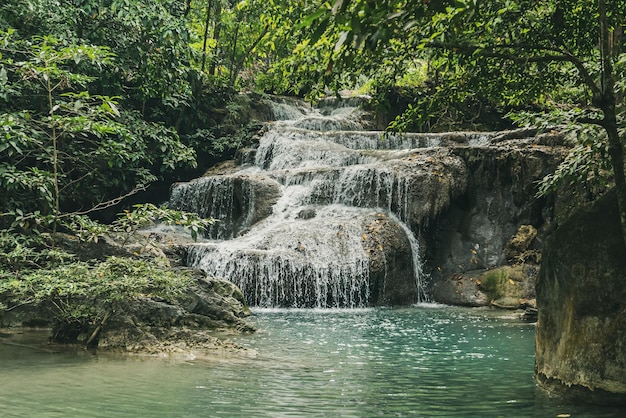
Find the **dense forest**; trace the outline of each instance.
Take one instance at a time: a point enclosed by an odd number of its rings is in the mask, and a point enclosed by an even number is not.
[[[185,284],[181,277],[164,273],[160,282],[153,281],[155,267],[119,258],[99,263],[80,261],[58,244],[57,233],[69,234],[82,241],[96,240],[108,231],[131,233],[155,219],[185,225],[196,235],[211,221],[147,204],[131,209],[133,198],[154,184],[167,184],[202,172],[210,164],[231,157],[256,128],[240,117],[239,93],[294,95],[310,101],[345,90],[371,96],[371,105],[386,116],[387,129],[401,131],[432,131],[530,126],[545,130],[558,129],[566,133],[572,150],[562,166],[541,185],[541,193],[549,193],[563,184],[575,183],[585,199],[616,185],[624,233],[626,237],[626,180],[624,174],[626,47],[624,40],[626,0],[509,0],[495,1],[463,0],[399,1],[339,0],[327,2],[306,0],[5,0],[0,7],[0,285],[7,309],[24,304],[43,304],[60,320],[92,328],[117,300],[143,292],[178,292]],[[107,306],[85,309],[82,303],[91,291]],[[119,277],[122,270],[135,282],[113,288],[108,278]],[[113,220],[110,210],[124,214]]]

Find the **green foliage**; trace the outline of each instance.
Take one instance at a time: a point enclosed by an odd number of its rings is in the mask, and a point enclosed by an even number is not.
[[[24,306],[33,307],[44,316],[52,319],[53,337],[56,341],[73,343],[82,338],[84,344],[92,344],[98,329],[113,315],[123,310],[138,297],[151,297],[169,299],[182,295],[190,284],[190,278],[186,273],[176,272],[157,259],[148,260],[125,257],[110,257],[103,261],[78,262],[73,254],[52,245],[51,235],[36,233],[37,229],[33,229],[33,234],[19,234],[10,229],[0,232],[0,307],[4,311]],[[83,241],[97,241],[103,235],[121,235],[123,248],[131,237],[139,236],[138,231],[157,222],[187,229],[194,239],[213,223],[213,219],[202,219],[192,214],[147,204],[135,206],[133,211],[124,211],[113,225],[103,225],[84,216],[74,215],[61,217],[61,226],[76,233],[76,237]],[[29,222],[40,224],[51,222],[49,217],[18,214],[13,228],[26,228]],[[147,236],[143,246],[154,245]]]
[[[113,233],[119,233],[124,235],[123,246],[127,242],[129,238],[139,230],[158,223],[170,226],[182,227],[191,234],[191,237],[196,240],[199,234],[208,229],[215,221],[213,218],[200,218],[196,214],[156,206],[152,204],[139,204],[133,206],[134,211],[125,210],[115,222],[111,225],[110,230]]]
[[[560,90],[562,86],[581,85],[580,69],[585,67],[591,76],[597,75],[597,56],[598,24],[596,6],[583,1],[553,1],[537,2],[529,0],[480,2],[474,1],[436,1],[424,2],[394,1],[339,0],[323,5],[307,19],[317,30],[310,37],[314,40],[332,33],[340,34],[334,48],[336,53],[328,59],[335,62],[334,71],[365,71],[372,68],[384,71],[393,66],[392,74],[404,76],[416,59],[428,60],[430,66],[429,75],[436,83],[443,73],[445,82],[453,82],[459,91],[474,92],[480,99],[492,101],[494,106],[512,107],[543,103],[547,95]],[[607,1],[610,22],[613,28],[623,23],[624,0]],[[464,76],[455,80],[445,77],[446,72],[452,74],[460,70]]]
[[[125,304],[141,296],[171,297],[186,286],[185,279],[151,262],[114,258],[105,261],[84,263],[60,247],[57,231],[69,233],[79,242],[97,241],[107,234],[121,236],[124,245],[136,236],[139,229],[158,222],[187,229],[195,240],[213,220],[148,204],[135,206],[110,225],[102,225],[86,215],[115,206],[153,181],[170,179],[174,172],[196,167],[196,151],[218,157],[239,148],[245,136],[245,120],[237,103],[235,86],[253,87],[255,75],[272,67],[272,62],[291,53],[290,18],[298,15],[304,2],[268,1],[227,2],[222,0],[195,2],[172,0],[5,0],[0,5],[0,214],[0,307],[7,310],[26,304],[38,307],[54,317],[57,340],[72,341],[80,335],[96,335],[96,329]],[[212,14],[209,48],[203,51],[196,42],[202,38],[207,7]]]
[[[151,261],[137,260],[126,258],[110,257],[105,261],[93,265],[82,262],[75,262],[48,269],[41,269],[23,272],[19,277],[0,269],[0,297],[8,310],[25,305],[36,307],[53,321],[53,330],[59,342],[76,342],[80,338],[84,344],[89,342],[89,338],[96,329],[111,316],[123,309],[129,303],[141,297],[155,297],[168,300],[184,294],[190,283],[190,277],[184,272],[176,272],[158,265]]]
[[[519,125],[527,127],[537,127],[544,131],[550,130],[556,127],[567,139],[571,148],[565,159],[553,173],[547,175],[539,185],[537,196],[545,196],[560,190],[569,190],[582,202],[594,199],[610,188],[613,184],[613,177],[609,155],[609,148],[606,131],[598,124],[580,124],[578,120],[601,118],[598,114],[586,109],[574,108],[570,110],[558,109],[541,114],[534,112],[513,112],[508,116]],[[626,125],[622,127],[619,132],[621,137],[626,137]]]
[[[278,0],[250,0],[238,2],[225,2],[217,0],[210,0],[191,5],[191,14],[193,21],[193,39],[192,46],[197,52],[198,67],[209,76],[223,81],[230,86],[246,89],[257,89],[275,92],[285,92],[289,90],[286,85],[290,81],[282,74],[287,65],[281,61],[291,59],[297,43],[303,40],[304,31],[294,30],[295,23],[310,11],[312,6],[303,0],[294,1]],[[295,83],[295,78],[291,78],[291,82]]]
[[[0,137],[0,153],[4,154],[0,168],[0,185],[9,192],[0,206],[0,212],[19,208],[25,211],[58,212],[62,210],[86,210],[103,201],[117,197],[119,191],[126,192],[154,181],[162,174],[180,167],[195,164],[195,152],[181,143],[175,131],[160,124],[146,121],[136,112],[120,109],[118,98],[91,93],[85,89],[97,79],[85,74],[90,71],[112,65],[112,56],[108,48],[82,45],[65,45],[60,40],[48,36],[19,39],[13,29],[0,34],[0,63],[8,78],[4,92],[10,111],[0,113],[0,126],[4,135]],[[80,65],[82,72],[77,72],[76,65]]]
[[[32,235],[18,234],[10,230],[2,230],[0,233],[0,266],[4,269],[6,274],[10,273],[19,276],[20,272],[40,268],[52,268],[68,262],[74,259],[75,256],[59,248],[53,248],[49,246],[47,237],[38,234]]]
[[[403,103],[406,108],[389,126],[394,130],[434,130],[479,122],[483,111],[500,115],[510,114],[514,122],[572,133],[574,149],[557,172],[545,179],[541,187],[542,195],[564,183],[585,183],[580,194],[594,194],[608,187],[611,180],[610,167],[618,174],[623,223],[626,223],[626,188],[622,180],[624,144],[626,140],[626,117],[624,98],[626,79],[626,50],[624,43],[626,2],[622,0],[602,0],[595,2],[576,0],[515,0],[477,1],[473,0],[401,1],[336,0],[324,3],[303,22],[313,27],[311,42],[335,36],[337,40],[325,61],[332,73],[365,73],[374,78],[375,97],[380,105],[389,106],[390,98],[384,92],[397,92],[411,66],[419,59],[428,63],[427,81],[412,92],[413,100]]]
[[[124,248],[131,238],[137,238],[139,230],[158,224],[179,228],[189,233],[194,240],[216,221],[211,218],[201,218],[194,214],[156,206],[150,203],[133,205],[133,210],[124,210],[114,222],[106,226],[84,215],[72,214],[64,214],[56,220],[62,229],[70,232],[81,242],[97,242],[105,235],[121,236],[121,247]],[[30,269],[47,269],[55,267],[73,259],[73,255],[54,245],[52,237],[48,232],[55,220],[53,216],[36,213],[25,214],[19,209],[11,214],[13,221],[10,227],[0,231],[0,264],[10,271],[17,272]],[[144,238],[144,246],[152,245],[148,238]]]

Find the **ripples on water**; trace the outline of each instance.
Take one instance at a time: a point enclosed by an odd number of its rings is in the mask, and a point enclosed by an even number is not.
[[[0,345],[0,416],[17,417],[144,417],[400,417],[404,416],[445,417],[555,417],[560,414],[569,414],[573,417],[621,417],[618,410],[569,404],[549,398],[533,383],[534,326],[503,317],[501,312],[425,305],[408,309],[311,310],[258,310],[253,318],[260,330],[256,335],[237,337],[239,343],[260,353],[252,359],[176,361],[146,358],[123,358],[66,353],[53,354]]]

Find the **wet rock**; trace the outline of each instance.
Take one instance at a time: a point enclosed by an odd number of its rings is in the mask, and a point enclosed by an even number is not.
[[[311,307],[360,307],[376,305],[407,305],[417,301],[419,289],[413,274],[413,252],[407,233],[396,219],[372,210],[346,207],[318,207],[314,219],[300,219],[295,213],[279,222],[263,225],[266,228],[228,242],[209,242],[190,245],[188,263],[207,272],[212,277],[227,277],[242,290],[250,306]]]
[[[455,274],[444,279],[434,283],[431,289],[431,296],[437,302],[449,305],[476,307],[489,305],[490,300],[487,294],[478,288],[478,284],[482,275],[483,271],[474,271],[461,274]]]
[[[187,298],[183,299],[183,306],[188,312],[209,317],[213,319],[223,321],[241,328],[242,325],[240,319],[250,315],[250,311],[245,302],[244,297],[240,289],[231,282],[223,279],[209,279],[205,277],[198,271],[195,285],[188,290]]]
[[[457,273],[434,282],[431,289],[431,294],[434,300],[440,303],[463,306],[491,306],[504,309],[517,309],[530,304],[535,294],[535,285],[538,267],[534,265],[519,265],[515,266],[505,266],[489,270],[477,270],[464,273]]]
[[[538,145],[538,138],[532,137],[525,140],[503,139],[495,144],[471,147],[457,146],[451,148],[451,153],[461,158],[466,163],[468,176],[465,192],[453,198],[448,209],[435,219],[431,219],[425,231],[425,238],[429,245],[429,263],[433,271],[433,281],[453,274],[480,269],[493,268],[507,263],[511,257],[517,262],[536,262],[537,250],[542,249],[540,244],[554,219],[554,202],[550,199],[536,197],[538,181],[553,172],[566,155],[567,147]],[[538,233],[524,254],[516,250],[507,256],[505,249],[511,238],[515,236],[522,225],[532,226]]]
[[[281,195],[279,183],[265,175],[226,174],[222,175],[214,175],[193,180],[187,183],[177,183],[172,186],[170,199],[168,206],[174,209],[195,213],[202,217],[214,217],[217,221],[207,232],[207,236],[218,239],[227,239],[232,238],[253,225],[271,215],[273,206]]]
[[[521,299],[521,307],[525,309],[535,309],[536,311],[537,306],[536,299],[532,298],[534,299]]]
[[[535,377],[540,386],[562,395],[599,403],[613,403],[626,404],[626,285],[626,251],[621,234],[616,198],[613,193],[609,193],[593,204],[580,210],[567,221],[558,227],[547,243],[542,256],[542,263],[537,288],[538,319],[537,323]]]
[[[496,300],[491,300],[491,306],[502,309],[509,309],[513,310],[521,308],[522,304],[520,299],[515,297],[503,297]]]
[[[316,216],[316,212],[315,210],[311,208],[307,208],[300,211],[297,216],[297,219],[311,219],[315,217]]]
[[[363,237],[363,245],[369,259],[370,291],[370,304],[376,306],[386,306],[409,305],[419,300],[419,292],[424,290],[418,288],[412,273],[414,268],[412,261],[411,247],[405,230],[401,228],[399,224],[384,214],[378,213],[373,220],[366,222]]]
[[[450,206],[451,202],[463,194],[467,189],[468,168],[463,160],[445,148],[437,148],[433,150],[427,150],[417,153],[412,153],[398,160],[390,160],[389,163],[393,168],[399,178],[398,183],[403,186],[405,190],[397,190],[400,195],[403,191],[407,195],[397,200],[397,207],[392,206],[392,210],[412,228],[417,229],[421,226],[428,225],[431,220],[435,219]]]
[[[523,314],[521,315],[521,319],[527,322],[537,322],[538,316],[538,312],[537,308],[530,307],[526,307],[524,310]]]

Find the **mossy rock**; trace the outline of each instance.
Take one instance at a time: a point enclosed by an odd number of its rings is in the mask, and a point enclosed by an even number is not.
[[[518,309],[522,307],[522,299],[514,297],[504,297],[499,299],[491,301],[491,305],[497,308],[504,309]]]
[[[536,333],[535,377],[540,386],[558,395],[594,403],[626,405],[626,285],[626,248],[621,234],[619,210],[615,192],[611,191],[593,203],[583,207],[554,231],[546,244],[537,287],[538,319]]]
[[[536,263],[540,262],[541,252],[533,248],[534,243],[539,231],[531,225],[521,225],[517,232],[507,243],[505,247],[505,257],[508,263],[513,264],[532,262]]]
[[[478,282],[479,289],[488,295],[489,300],[494,301],[501,300],[505,298],[526,299],[534,298],[534,290],[537,271],[537,266],[531,265],[517,265],[515,266],[505,266],[493,269],[486,272],[481,276]]]
[[[464,273],[458,273],[439,280],[432,285],[431,290],[431,295],[435,301],[448,305],[477,307],[482,306],[489,306],[491,299],[477,286],[484,271],[472,271]]]

